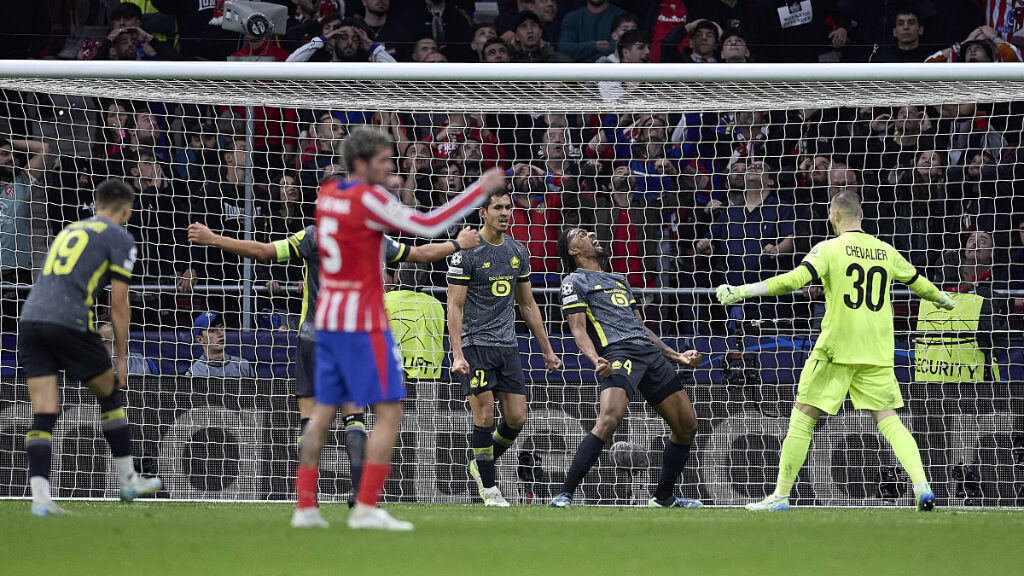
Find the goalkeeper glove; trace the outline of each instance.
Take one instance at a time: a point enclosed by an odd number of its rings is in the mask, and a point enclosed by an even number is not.
[[[728,305],[750,297],[751,293],[750,289],[748,285],[742,285],[736,287],[725,284],[719,286],[716,291],[716,296],[719,302],[724,305]]]
[[[945,292],[940,292],[940,296],[935,303],[937,306],[946,310],[950,310],[954,309],[956,304],[955,300],[951,297],[949,293]]]

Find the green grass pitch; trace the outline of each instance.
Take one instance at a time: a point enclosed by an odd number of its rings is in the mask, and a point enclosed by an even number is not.
[[[55,575],[283,575],[356,574],[360,576],[423,575],[646,575],[655,576],[851,574],[864,575],[1021,574],[1024,513],[1016,511],[942,510],[927,514],[908,509],[797,509],[787,513],[751,513],[741,509],[663,510],[579,507],[564,510],[524,505],[505,510],[461,505],[388,505],[395,516],[416,523],[414,533],[351,532],[344,523],[349,510],[343,505],[324,505],[323,516],[332,524],[330,530],[290,529],[290,504],[252,504],[139,502],[129,505],[110,502],[64,502],[74,516],[39,518],[30,516],[28,501],[0,501],[0,542],[4,551],[0,573]]]

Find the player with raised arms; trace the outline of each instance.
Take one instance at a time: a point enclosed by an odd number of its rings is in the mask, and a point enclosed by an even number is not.
[[[544,328],[542,316],[534,298],[530,281],[529,251],[520,243],[506,234],[512,214],[512,201],[507,189],[492,193],[480,209],[482,242],[477,248],[456,253],[451,259],[448,274],[448,320],[453,358],[451,372],[459,378],[473,415],[472,447],[474,456],[467,467],[486,506],[505,507],[510,506],[495,483],[495,462],[510,448],[524,426],[527,414],[526,385],[516,341],[514,305],[518,303],[521,314],[527,326],[539,343],[546,369],[551,372],[561,367],[561,361],[554,353]],[[495,398],[500,402],[502,422],[494,429]]]
[[[296,355],[296,369],[295,390],[300,417],[298,440],[300,450],[304,432],[314,407],[313,384],[315,368],[315,330],[312,316],[319,291],[320,279],[316,226],[311,225],[285,239],[267,243],[237,239],[216,234],[202,223],[192,223],[188,230],[188,241],[198,244],[214,246],[236,255],[261,261],[285,261],[297,258],[302,259],[304,268],[301,316]],[[406,245],[386,236],[384,242],[384,260],[389,263],[403,262],[426,263],[438,261],[464,248],[471,249],[479,244],[479,233],[467,227],[461,231],[455,240],[412,246]],[[352,489],[349,504],[354,507],[355,494],[360,482],[366,437],[365,418],[361,408],[347,402],[340,408],[345,431],[345,449],[350,462]]]
[[[25,374],[34,414],[32,428],[26,435],[25,446],[29,463],[29,476],[32,498],[31,512],[38,516],[65,514],[65,510],[53,502],[50,492],[52,433],[60,412],[60,395],[57,383],[58,372],[65,369],[68,380],[80,380],[98,399],[102,432],[110,448],[120,482],[120,497],[126,502],[161,489],[159,478],[145,478],[135,472],[131,451],[131,439],[120,390],[126,386],[128,377],[127,348],[131,310],[128,297],[128,289],[136,256],[135,240],[124,228],[131,215],[134,199],[133,188],[118,180],[107,180],[99,185],[94,196],[97,216],[68,225],[53,241],[41,273],[24,304],[19,327],[18,355]],[[97,295],[110,285],[111,322],[113,326],[115,363],[112,371],[110,355],[94,327],[93,306]]]
[[[320,263],[321,290],[315,312],[316,339],[313,413],[304,435],[296,481],[298,501],[291,523],[296,527],[327,527],[327,523],[321,518],[316,502],[319,457],[329,428],[340,405],[371,406],[378,420],[366,443],[366,456],[356,504],[348,519],[349,528],[409,531],[413,524],[395,519],[377,504],[390,470],[390,463],[402,416],[401,400],[405,395],[400,357],[394,344],[385,307],[381,260],[385,229],[395,229],[413,235],[435,237],[483,202],[491,191],[505,188],[504,173],[499,170],[490,170],[462,193],[427,214],[404,205],[383,187],[394,169],[392,141],[378,132],[359,127],[343,142],[342,153],[348,180],[329,181],[320,188],[317,209],[317,240]]]
[[[911,478],[918,510],[928,511],[933,508],[935,498],[927,480],[916,441],[894,411],[905,405],[893,370],[895,349],[890,292],[892,279],[903,283],[921,297],[949,311],[955,306],[953,299],[917,273],[913,266],[892,246],[865,233],[861,226],[862,212],[859,196],[853,192],[843,192],[832,198],[829,208],[829,218],[837,237],[818,243],[795,270],[758,283],[738,286],[721,285],[716,290],[718,301],[726,306],[746,298],[786,294],[799,289],[813,280],[822,282],[826,299],[826,311],[819,336],[801,374],[788,432],[782,446],[775,491],[762,501],[746,505],[749,510],[789,510],[789,492],[805,460],[816,422],[823,411],[835,416],[849,393],[854,408],[870,410],[879,430],[892,447],[898,459]]]
[[[554,497],[549,506],[565,508],[571,505],[574,492],[594,464],[623,417],[633,395],[638,391],[670,427],[671,433],[665,442],[663,461],[657,485],[648,505],[655,508],[668,507],[694,508],[702,505],[700,501],[673,496],[674,488],[688,459],[692,442],[698,426],[695,412],[676,370],[669,362],[694,367],[700,364],[701,354],[695,350],[680,352],[672,349],[644,325],[633,294],[624,277],[604,270],[608,254],[600,245],[595,233],[577,228],[561,232],[557,242],[557,250],[567,274],[560,285],[562,310],[580,352],[593,364],[600,379],[599,416],[592,431],[584,438],[577,450],[559,494]]]

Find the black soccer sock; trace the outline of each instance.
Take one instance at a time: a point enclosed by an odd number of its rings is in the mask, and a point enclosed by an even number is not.
[[[52,439],[52,433],[59,414],[42,414],[36,413],[33,418],[32,428],[25,436],[25,446],[29,463],[29,477],[41,477],[49,480],[51,469]]]
[[[343,417],[345,432],[345,441],[346,451],[350,462],[352,486],[352,493],[356,494],[360,485],[364,459],[367,434],[365,427],[363,412]]]
[[[572,495],[583,479],[599,458],[604,446],[604,441],[592,433],[588,433],[581,443],[574,457],[571,465],[567,473],[565,481],[560,491]]]
[[[663,456],[663,463],[659,475],[659,480],[653,496],[659,500],[664,500],[673,495],[674,488],[684,468],[689,456],[691,445],[679,445],[666,438]]]
[[[496,431],[492,434],[493,448],[493,460],[497,461],[512,445],[521,431],[510,427],[503,421],[499,423]]]
[[[122,405],[122,392],[116,388],[108,397],[98,399],[101,412],[100,421],[103,434],[114,458],[131,457],[131,438],[125,411]]]
[[[305,429],[310,419],[308,418],[300,418],[300,424],[299,431],[297,439],[297,444],[301,447],[304,436]]]
[[[494,448],[491,428],[473,425],[473,429],[471,442],[475,461],[484,487],[490,488],[495,486],[495,479]]]

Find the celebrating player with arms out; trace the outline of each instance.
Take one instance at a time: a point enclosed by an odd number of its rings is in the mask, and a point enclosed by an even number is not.
[[[342,153],[349,180],[327,182],[321,187],[317,209],[317,239],[321,270],[321,289],[316,308],[316,368],[314,382],[315,405],[302,442],[296,481],[298,503],[291,522],[294,527],[328,526],[320,516],[316,501],[319,457],[328,430],[340,405],[372,406],[378,422],[367,440],[365,461],[356,504],[348,519],[348,527],[405,531],[413,529],[412,524],[396,520],[377,504],[390,470],[390,462],[402,416],[401,399],[405,396],[400,359],[392,338],[385,306],[380,256],[385,229],[391,228],[419,236],[437,236],[485,200],[488,193],[504,187],[504,175],[499,169],[486,172],[479,182],[434,211],[424,214],[404,205],[382,188],[394,168],[392,142],[378,132],[361,128],[353,130],[343,144]]]
[[[52,501],[49,483],[52,433],[59,414],[60,396],[57,384],[58,370],[65,370],[69,380],[81,380],[96,397],[101,411],[100,420],[103,434],[110,448],[121,485],[121,500],[128,501],[159,490],[162,482],[157,478],[144,478],[136,473],[131,454],[131,437],[123,406],[121,389],[128,383],[127,345],[130,315],[128,288],[136,255],[134,240],[124,227],[131,215],[134,197],[131,187],[118,180],[107,180],[98,187],[95,194],[96,216],[67,226],[53,241],[41,274],[24,305],[19,328],[18,355],[25,372],[34,413],[32,428],[26,435],[25,446],[28,457],[33,514],[43,516],[67,513]],[[114,331],[115,371],[111,370],[110,356],[93,323],[93,307],[96,293],[104,290],[109,284],[111,288],[111,319]]]
[[[315,331],[312,317],[320,286],[319,258],[315,225],[311,225],[287,238],[270,243],[242,240],[216,234],[203,224],[195,222],[189,226],[188,235],[189,241],[197,244],[214,246],[233,254],[261,261],[285,261],[300,257],[304,264],[303,298],[297,350],[295,391],[300,415],[299,442],[300,447],[307,423],[313,412],[313,382],[315,370]],[[462,249],[469,249],[479,245],[479,234],[468,227],[461,231],[455,240],[410,247],[386,236],[384,243],[384,261],[391,263],[406,261],[414,263],[425,263],[438,261]],[[351,467],[352,495],[349,502],[350,506],[355,504],[355,494],[360,482],[366,437],[365,418],[360,407],[349,403],[342,405],[341,410],[345,431],[345,446]]]
[[[453,358],[451,372],[459,378],[473,414],[474,425],[471,439],[474,455],[468,469],[486,506],[509,507],[495,483],[495,463],[511,446],[524,426],[527,412],[526,386],[516,341],[514,303],[518,303],[524,321],[539,343],[546,368],[550,371],[560,368],[561,362],[554,353],[543,326],[543,319],[533,296],[530,280],[529,253],[523,245],[506,234],[512,212],[512,202],[508,191],[502,190],[491,194],[479,211],[483,224],[480,233],[483,242],[474,250],[463,250],[452,257],[448,277],[448,320]],[[494,411],[495,395],[499,401],[503,420],[494,431]]]
[[[863,232],[860,198],[854,192],[842,192],[831,200],[829,216],[837,237],[817,244],[795,270],[759,283],[737,286],[722,285],[717,288],[717,300],[726,305],[751,297],[787,294],[814,280],[823,282],[827,306],[819,337],[801,374],[796,401],[780,457],[776,490],[764,500],[747,506],[751,510],[788,510],[791,488],[805,460],[815,424],[823,411],[835,416],[849,392],[855,409],[870,410],[881,433],[892,446],[897,457],[913,482],[918,510],[928,511],[934,507],[934,495],[928,484],[916,442],[894,411],[904,405],[894,371],[894,338],[889,286],[893,279],[902,282],[920,296],[950,311],[954,306],[953,299],[919,274],[893,247]]]
[[[663,463],[655,492],[649,502],[649,507],[673,507],[690,508],[702,506],[700,501],[673,496],[674,488],[689,457],[690,447],[697,430],[697,420],[693,407],[676,371],[668,362],[694,367],[700,364],[701,356],[695,349],[680,353],[670,348],[644,326],[631,291],[623,276],[602,270],[608,254],[599,246],[596,235],[578,228],[562,232],[558,240],[558,253],[568,274],[563,280],[561,288],[562,309],[580,352],[593,363],[600,378],[600,412],[593,430],[584,438],[575,455],[561,490],[549,505],[556,507],[570,507],[575,490],[599,457],[604,445],[622,420],[631,398],[638,390],[672,430],[665,443]]]

